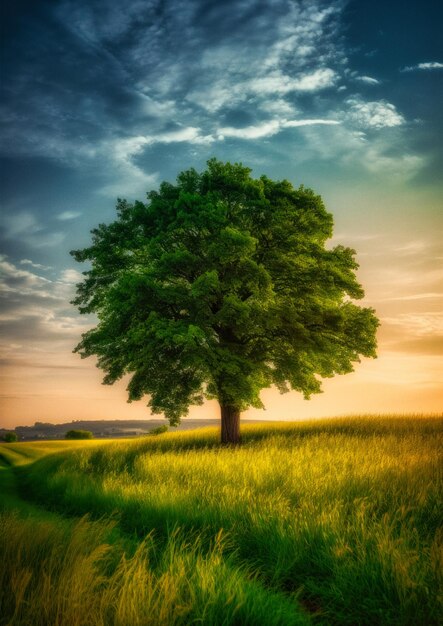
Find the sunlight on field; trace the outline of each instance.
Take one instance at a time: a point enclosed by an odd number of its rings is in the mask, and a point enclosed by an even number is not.
[[[79,614],[77,624],[189,624],[196,620],[204,624],[438,624],[442,616],[443,548],[441,522],[443,499],[443,422],[441,418],[388,416],[243,426],[243,446],[236,448],[220,447],[216,428],[122,441],[54,442],[1,446],[1,454],[13,464],[23,497],[74,520],[42,521],[36,524],[4,512],[1,559],[8,565],[2,602],[9,612],[27,620],[44,606],[50,618],[46,623],[55,623],[55,604],[64,616],[82,603],[92,607],[89,622]],[[55,595],[51,600],[42,587],[42,571],[51,577]],[[19,591],[12,591],[11,580],[20,580]],[[98,521],[74,521],[85,514]],[[80,585],[76,570],[86,572]],[[67,562],[56,555],[70,554]],[[17,617],[10,624],[25,623]]]

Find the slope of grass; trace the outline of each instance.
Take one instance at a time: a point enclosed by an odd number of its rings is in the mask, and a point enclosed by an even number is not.
[[[95,528],[107,527],[112,517],[119,540],[94,540],[99,553],[91,565],[90,593],[100,596],[92,581],[95,575],[102,589],[119,589],[120,607],[136,605],[131,619],[125,622],[114,606],[103,623],[234,624],[439,624],[443,618],[442,606],[443,534],[441,527],[443,483],[442,476],[443,422],[440,418],[355,418],[243,427],[243,447],[231,449],[218,446],[215,429],[167,434],[157,437],[96,445],[84,442],[43,455],[37,445],[25,454],[36,460],[15,469],[23,495],[65,515],[80,516],[87,513],[99,521],[81,522]],[[71,521],[71,531],[53,539],[56,552],[82,532]],[[137,594],[129,583],[131,567],[143,573]],[[18,463],[24,444],[8,447],[11,462]],[[31,567],[35,580],[40,580],[44,563]],[[21,566],[39,562],[28,554]],[[153,618],[150,622],[142,607],[148,603]],[[97,604],[97,614],[104,620],[104,605]],[[140,593],[141,605],[128,599]],[[68,575],[64,571],[53,579],[63,580]],[[27,543],[26,532],[17,542]],[[21,528],[16,519],[9,528]],[[31,583],[23,598],[32,593]],[[87,554],[96,554],[91,546]]]

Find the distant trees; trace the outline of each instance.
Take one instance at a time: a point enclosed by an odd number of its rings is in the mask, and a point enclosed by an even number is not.
[[[151,435],[158,435],[166,433],[168,430],[168,426],[165,424],[158,426],[153,428],[149,430],[148,434]]]
[[[104,384],[112,384],[129,373],[129,402],[148,395],[152,413],[163,413],[174,426],[188,412],[189,405],[201,404],[205,398],[218,400],[221,408],[221,438],[223,443],[238,443],[241,412],[251,406],[263,409],[260,391],[274,384],[282,393],[296,389],[307,398],[321,391],[321,378],[352,372],[361,355],[375,358],[377,319],[373,310],[353,303],[365,295],[356,277],[355,251],[340,245],[328,248],[324,245],[332,235],[333,221],[319,196],[302,186],[296,189],[287,180],[273,181],[265,176],[254,180],[249,168],[212,159],[202,174],[192,169],[180,173],[175,185],[163,181],[158,191],[149,191],[147,203],[118,200],[116,221],[93,229],[91,246],[71,253],[78,262],[91,262],[73,302],[82,314],[96,313],[99,324],[84,334],[75,350],[83,357],[98,355],[98,365],[105,373]]]
[[[17,442],[18,441],[18,437],[16,433],[12,431],[5,433],[2,438],[4,442],[9,443]]]
[[[79,430],[73,429],[68,431],[65,435],[65,439],[73,440],[92,439],[94,434],[90,431],[84,430]]]

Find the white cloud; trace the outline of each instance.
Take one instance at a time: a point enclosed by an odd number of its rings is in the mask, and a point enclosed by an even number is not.
[[[281,126],[280,121],[274,120],[272,121],[263,123],[259,125],[240,128],[226,127],[218,128],[219,136],[246,139],[255,139],[274,135],[280,131]]]
[[[274,72],[259,78],[251,80],[241,87],[254,94],[263,95],[275,94],[282,95],[292,92],[315,92],[330,87],[335,83],[337,77],[336,72],[329,68],[320,68],[313,72],[301,74],[300,76],[292,77],[279,72]]]
[[[141,154],[147,147],[158,144],[188,143],[194,145],[208,145],[215,141],[215,137],[211,135],[204,135],[199,127],[184,126],[173,130],[143,135],[137,135],[132,137],[118,138],[101,143],[100,151],[112,159],[116,173],[112,182],[101,188],[100,193],[111,197],[124,196],[135,197],[146,192],[149,188],[158,183],[158,173],[146,173],[140,166],[133,162],[133,158]]]
[[[382,132],[367,134],[369,127],[365,127],[361,130],[356,128],[356,122],[342,113],[341,118],[342,124],[333,123],[339,120],[330,120],[331,124],[328,128],[328,136],[326,141],[322,126],[313,124],[298,128],[303,138],[303,150],[299,150],[296,155],[298,163],[319,160],[333,162],[346,169],[355,170],[361,168],[385,181],[396,185],[404,182],[419,172],[426,164],[425,157],[412,153],[405,141],[404,133],[400,130],[388,135]]]
[[[84,277],[81,272],[74,269],[67,269],[62,271],[60,277],[60,282],[70,284],[75,284],[83,280]]]
[[[1,224],[5,230],[5,236],[9,239],[18,239],[30,246],[36,248],[51,247],[59,245],[66,237],[65,233],[57,232],[47,232],[42,224],[38,222],[35,216],[28,211],[17,211],[19,212],[2,215]]]
[[[1,271],[0,288],[0,292],[4,294],[28,294],[37,291],[41,297],[51,297],[51,294],[47,291],[47,287],[51,284],[50,280],[27,270],[20,269],[10,262],[5,255],[0,255],[0,267]]]
[[[291,120],[283,122],[282,125],[284,127],[298,127],[320,125],[338,125],[342,123],[338,120],[322,119],[306,119],[304,120]]]
[[[334,120],[312,119],[304,120],[273,120],[256,125],[241,128],[229,127],[222,127],[218,129],[218,135],[220,139],[227,137],[231,137],[243,139],[255,139],[272,136],[282,131],[283,129],[316,125],[339,125],[341,122]]]
[[[50,266],[46,266],[41,264],[35,263],[32,261],[28,259],[23,259],[19,261],[20,265],[28,265],[36,269],[47,270],[54,269]]]
[[[410,178],[420,170],[425,165],[425,159],[419,155],[405,153],[396,155],[390,155],[387,151],[389,147],[382,143],[369,144],[364,152],[363,165],[370,171],[377,174],[384,174],[389,176],[392,181],[402,182]]]
[[[155,134],[142,135],[125,138],[118,138],[112,141],[111,146],[115,158],[120,161],[127,161],[132,157],[142,153],[145,147],[155,144],[164,144],[188,142],[192,144],[210,144],[215,140],[213,136],[209,135],[203,135],[200,128],[196,127],[183,127],[171,131],[159,132]]]
[[[148,174],[129,160],[119,161],[116,158],[113,164],[114,173],[113,177],[113,181],[103,186],[98,193],[105,196],[113,198],[122,197],[135,198],[146,193],[146,191],[159,182],[159,177],[157,173]]]
[[[412,337],[422,337],[426,335],[434,335],[443,334],[443,314],[436,312],[426,312],[421,314],[411,313],[401,313],[394,317],[383,317],[382,322],[401,327],[405,332],[405,336]]]
[[[68,221],[74,219],[75,219],[83,214],[81,212],[75,211],[65,211],[57,215],[57,219],[61,221]]]
[[[16,213],[8,214],[3,216],[3,222],[6,228],[7,234],[10,237],[20,236],[25,234],[29,236],[42,231],[42,226],[37,221],[34,215],[26,211],[14,212]]]
[[[273,3],[264,4],[265,9],[254,15],[255,38],[240,36],[238,32],[231,37],[229,31],[219,44],[217,39],[204,49],[194,70],[191,90],[187,89],[186,101],[197,104],[211,115],[224,107],[231,107],[246,103],[280,114],[271,104],[278,96],[314,93],[335,85],[345,58],[341,43],[337,36],[339,26],[337,18],[341,10],[337,2],[326,8],[317,0],[305,3],[297,2],[280,2],[278,11],[274,10]],[[286,110],[284,115],[294,114],[296,110],[290,111]],[[248,25],[251,18],[248,13]]]
[[[367,76],[363,75],[364,76],[357,76],[356,79],[357,80],[364,83],[371,85],[376,85],[380,84],[380,81],[372,77]]]
[[[395,105],[383,100],[378,101],[366,102],[358,98],[351,98],[346,101],[349,106],[349,110],[345,117],[347,119],[361,127],[369,129],[374,129],[378,130],[384,128],[400,126],[405,123],[405,119],[396,109]]]
[[[443,63],[439,62],[424,62],[411,66],[407,66],[401,69],[402,72],[408,72],[418,70],[424,70],[443,69]]]
[[[270,100],[266,100],[259,103],[259,106],[261,110],[272,115],[276,115],[280,117],[283,117],[295,115],[297,113],[296,109],[293,104],[282,98],[277,98]]]
[[[84,277],[75,269],[66,269],[61,272],[58,280],[52,281],[33,272],[16,267],[5,255],[0,255],[0,293],[2,301],[2,310],[0,321],[3,325],[5,334],[13,342],[20,342],[23,337],[32,338],[39,342],[44,342],[53,334],[63,333],[68,328],[67,319],[69,323],[69,329],[82,329],[87,322],[79,316],[71,315],[75,311],[69,303],[74,294],[74,285]]]
[[[147,136],[146,138],[149,144],[156,143],[166,143],[164,144],[187,142],[194,144],[199,144],[208,145],[214,141],[214,137],[211,135],[205,135],[201,134],[201,129],[196,127],[185,127],[172,131],[166,132],[151,136]]]

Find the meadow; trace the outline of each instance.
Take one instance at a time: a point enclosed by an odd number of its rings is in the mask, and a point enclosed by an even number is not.
[[[443,623],[443,418],[434,416],[358,416],[347,418],[243,426],[241,447],[220,447],[217,430],[211,428],[115,441],[44,442],[0,445],[0,508],[0,624],[158,626],[202,624],[207,626],[376,625],[430,625]]]

